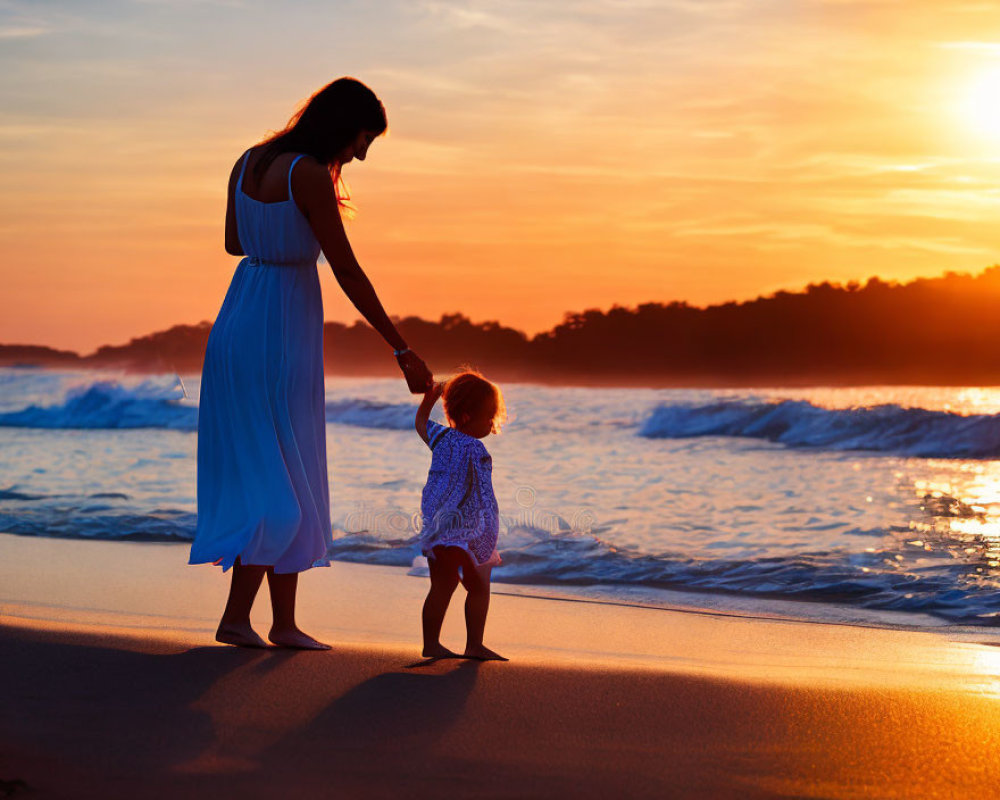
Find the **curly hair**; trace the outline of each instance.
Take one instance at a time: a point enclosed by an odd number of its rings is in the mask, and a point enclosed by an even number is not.
[[[486,379],[477,371],[466,368],[446,382],[442,395],[443,407],[446,417],[453,426],[460,422],[464,415],[472,416],[487,406],[493,408],[492,433],[499,434],[507,416],[503,395],[499,387]]]

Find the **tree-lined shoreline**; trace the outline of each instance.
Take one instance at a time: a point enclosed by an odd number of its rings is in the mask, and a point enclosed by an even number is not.
[[[693,386],[914,384],[933,385],[1000,385],[1000,265],[975,275],[953,273],[896,284],[873,277],[864,284],[812,284],[797,292],[782,291],[748,301],[696,307],[681,301],[567,313],[560,325],[532,337],[495,321],[476,323],[461,314],[446,314],[435,322],[412,316],[394,320],[403,336],[437,373],[446,374],[463,365],[475,366],[497,380],[586,385]],[[211,324],[203,321],[137,337],[123,345],[106,345],[87,355],[35,345],[0,345],[0,366],[115,369],[143,372],[199,372]],[[348,325],[328,321],[324,327],[326,374],[352,376],[392,376],[398,370],[384,342],[365,322]]]

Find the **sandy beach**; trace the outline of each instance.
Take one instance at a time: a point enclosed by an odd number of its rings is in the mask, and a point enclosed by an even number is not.
[[[1000,782],[995,757],[1000,736],[1000,649],[963,636],[737,616],[534,598],[529,587],[495,595],[487,641],[513,659],[510,663],[418,662],[417,614],[425,583],[399,569],[338,563],[303,576],[300,624],[335,645],[329,653],[242,650],[214,645],[211,634],[227,583],[210,568],[186,567],[184,546],[56,540],[1,535],[0,540],[0,669],[4,712],[0,717],[0,780],[25,782],[34,797],[527,797],[674,797],[943,798],[992,796]],[[461,645],[461,619],[453,610],[446,624],[445,642]],[[269,614],[264,596],[254,622],[265,632]]]

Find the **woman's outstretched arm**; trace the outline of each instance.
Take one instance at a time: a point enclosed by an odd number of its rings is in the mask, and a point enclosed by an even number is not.
[[[349,299],[374,329],[396,350],[404,350],[407,345],[387,315],[372,285],[355,257],[345,232],[332,178],[326,166],[307,156],[297,164],[292,176],[292,185],[295,202],[306,217],[332,269],[334,276]]]

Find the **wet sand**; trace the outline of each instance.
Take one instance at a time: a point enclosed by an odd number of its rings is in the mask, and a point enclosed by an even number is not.
[[[644,609],[497,594],[487,641],[513,659],[509,664],[443,661],[417,666],[417,616],[425,582],[396,569],[340,564],[302,577],[302,626],[336,644],[331,652],[251,651],[213,645],[211,631],[226,582],[209,568],[185,567],[183,547],[0,537],[0,780],[24,780],[34,797],[168,798],[285,797],[689,797],[942,798],[991,796],[1000,784],[1000,648],[928,633]],[[449,643],[460,646],[461,616],[453,611],[445,631]],[[267,603],[262,595],[257,622],[266,631]]]

